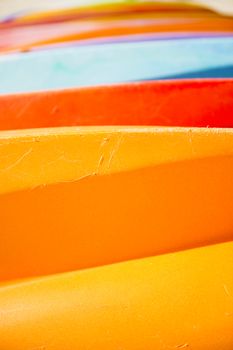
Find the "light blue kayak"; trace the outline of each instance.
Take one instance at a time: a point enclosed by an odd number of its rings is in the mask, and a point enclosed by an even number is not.
[[[5,55],[0,57],[0,93],[6,93],[37,91],[49,89],[72,88],[70,87],[86,86],[155,79],[201,77],[233,76],[233,37],[224,37],[222,38],[203,38],[164,40],[156,41],[108,44],[76,47],[70,47],[38,52]]]

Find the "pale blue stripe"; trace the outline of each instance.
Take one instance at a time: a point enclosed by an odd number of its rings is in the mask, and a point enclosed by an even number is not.
[[[4,93],[15,92],[35,91],[48,89],[52,89],[115,83],[148,79],[159,79],[168,76],[172,76],[229,66],[233,64],[233,37],[227,37],[225,38],[201,38],[127,43],[120,43],[79,47],[71,47],[47,51],[21,54],[7,55],[0,57],[0,92]]]

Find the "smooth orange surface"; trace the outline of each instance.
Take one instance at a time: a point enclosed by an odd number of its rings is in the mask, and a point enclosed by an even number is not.
[[[77,89],[26,94],[0,95],[0,130],[67,126],[78,125],[150,125],[173,126],[218,127],[233,127],[233,79],[206,79],[200,80],[170,81],[137,83]]]
[[[72,270],[158,254],[233,239],[233,222],[232,209],[233,187],[232,177],[233,159],[233,133],[231,129],[141,128],[110,128],[81,128],[51,129],[2,132],[0,142],[0,193],[0,216],[1,224],[0,247],[0,280],[6,280]]]
[[[118,349],[133,350],[192,349],[231,350],[233,342],[233,273],[233,242],[171,254],[78,272],[44,278],[3,286],[0,290],[0,330],[1,348],[5,350],[39,349],[54,350],[86,349],[95,350],[114,350]]]

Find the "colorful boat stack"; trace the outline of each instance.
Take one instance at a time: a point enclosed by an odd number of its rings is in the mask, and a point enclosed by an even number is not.
[[[0,350],[208,350],[233,350],[233,0],[57,0],[36,2],[32,0],[0,0]]]

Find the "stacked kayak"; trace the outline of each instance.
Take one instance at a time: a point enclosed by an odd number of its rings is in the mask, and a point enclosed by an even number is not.
[[[80,6],[49,12],[32,14],[22,11],[22,16],[3,16],[0,26],[0,74],[1,78],[0,93],[6,93],[25,92],[78,87],[160,79],[203,78],[210,78],[233,77],[233,22],[231,17],[212,12],[210,8],[171,2],[166,3],[154,1],[111,1],[84,3],[79,0]]]
[[[231,1],[199,1],[55,0],[51,2],[43,0],[38,4],[31,0],[3,0],[0,5],[0,302],[0,350],[38,349],[43,350],[148,350],[161,349],[233,350],[233,67],[233,5]]]

